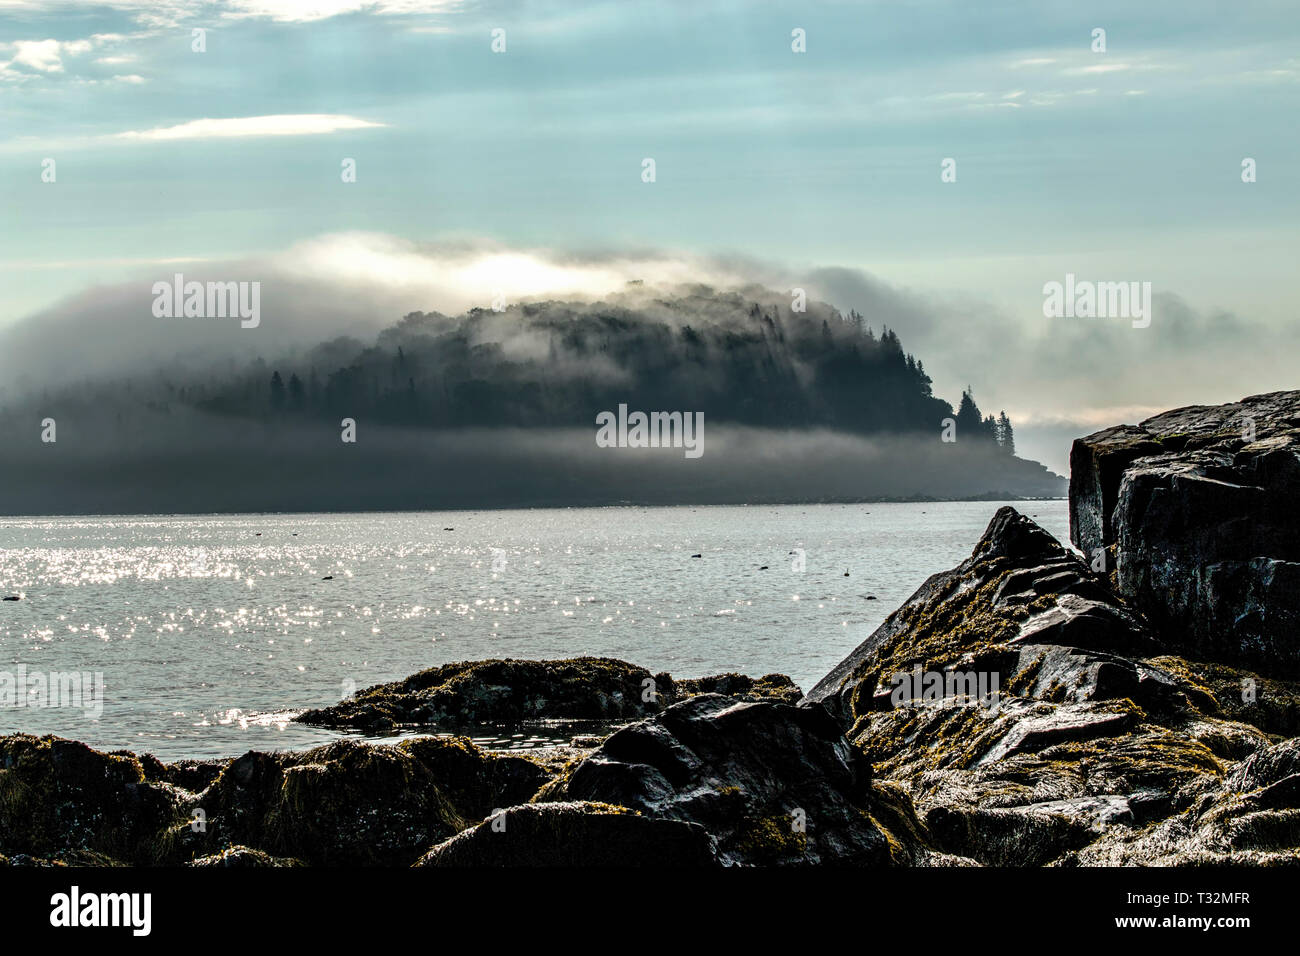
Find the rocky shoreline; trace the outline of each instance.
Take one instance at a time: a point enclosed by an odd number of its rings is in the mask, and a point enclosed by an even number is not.
[[[1182,409],[1080,439],[1071,453],[1071,536],[1084,561],[1010,506],[999,510],[965,562],[933,577],[806,695],[781,675],[680,680],[612,659],[465,662],[434,668],[297,718],[318,726],[387,734],[407,728],[444,732],[381,746],[350,738],[300,753],[249,753],[234,760],[163,763],[148,755],[99,752],[74,741],[18,734],[0,738],[0,863],[35,865],[358,866],[646,865],[651,866],[1054,866],[1300,863],[1300,445],[1300,392],[1285,391],[1224,406]],[[614,732],[547,754],[486,752],[461,734],[479,725],[540,719],[602,722]]]

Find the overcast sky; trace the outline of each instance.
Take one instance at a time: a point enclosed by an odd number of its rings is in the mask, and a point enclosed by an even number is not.
[[[307,277],[334,303],[354,302],[376,328],[398,319],[397,307],[455,310],[506,287],[512,295],[605,291],[630,278],[762,279],[779,288],[803,281],[828,300],[895,324],[951,401],[968,382],[985,410],[1005,409],[1020,425],[1021,450],[1062,471],[1070,435],[1182,403],[1219,401],[1298,384],[1297,311],[1300,25],[1293,3],[1165,0],[1087,3],[626,3],[232,0],[228,2],[0,0],[0,289],[0,329],[124,300],[105,286],[137,288],[187,268],[220,278]],[[1098,281],[1151,281],[1156,313],[1146,330],[1121,320],[1045,319],[1042,286],[1069,273]],[[943,159],[956,159],[957,182],[940,182]],[[343,159],[356,160],[357,182],[341,182]],[[1242,183],[1244,158],[1255,159],[1258,182]],[[806,31],[806,54],[791,51],[794,29]],[[643,159],[656,160],[656,182],[642,182]],[[206,52],[194,52],[193,28],[206,28]],[[55,160],[55,183],[42,182],[43,160]],[[1093,29],[1106,30],[1106,52],[1094,52]],[[491,51],[495,28],[505,30],[505,53]]]

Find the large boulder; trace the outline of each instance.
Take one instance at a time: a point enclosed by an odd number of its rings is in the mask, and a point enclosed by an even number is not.
[[[618,730],[587,758],[541,790],[533,802],[590,801],[626,807],[650,819],[696,824],[709,834],[713,857],[722,865],[905,864],[927,861],[934,855],[905,795],[893,788],[874,788],[864,756],[846,741],[834,720],[819,707],[798,707],[766,701],[741,701],[717,695],[702,695],[668,707],[662,713]]]
[[[1267,393],[1222,406],[1194,406],[1163,413],[1134,426],[1112,428],[1076,441],[1071,452],[1071,541],[1089,556],[1103,555],[1108,569],[1114,567],[1117,590],[1134,604],[1180,653],[1224,662],[1262,666],[1279,673],[1300,675],[1300,470],[1300,391]]]

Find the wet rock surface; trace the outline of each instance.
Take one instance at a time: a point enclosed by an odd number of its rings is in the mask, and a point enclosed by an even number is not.
[[[714,860],[721,864],[814,864],[901,865],[919,862],[932,852],[907,799],[895,791],[873,787],[866,757],[848,742],[825,710],[764,701],[741,701],[719,695],[704,695],[670,706],[663,713],[617,731],[588,757],[544,787],[533,801],[596,801],[627,807],[649,818],[695,824],[708,834]]]
[[[1300,690],[1294,682],[1261,676],[1224,663],[1190,660],[1172,652],[1175,644],[1093,570],[1012,509],[1000,510],[967,562],[934,577],[807,695],[805,704],[824,704],[839,720],[849,739],[871,756],[875,775],[904,785],[936,848],[990,865],[1054,865],[1300,862],[1300,832],[1292,827],[1288,807],[1270,807],[1271,816],[1249,816],[1250,824],[1223,821],[1258,812],[1256,804],[1283,801],[1285,759],[1277,758],[1272,776],[1243,776],[1243,767],[1279,746],[1293,747]],[[1000,692],[993,703],[978,695],[898,693],[898,674],[981,675]]]
[[[1259,395],[1221,406],[1193,406],[1163,413],[1134,426],[1112,428],[1075,441],[1071,454],[1071,539],[1089,557],[1102,553],[1115,573],[1117,590],[1162,631],[1181,654],[1262,667],[1293,677],[1300,676],[1300,406],[1300,390]]]

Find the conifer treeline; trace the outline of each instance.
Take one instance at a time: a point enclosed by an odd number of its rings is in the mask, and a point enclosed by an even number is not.
[[[260,359],[221,382],[179,396],[190,404],[226,415],[257,418],[348,417],[395,425],[432,427],[511,426],[588,426],[598,412],[626,403],[632,410],[703,411],[707,420],[778,428],[823,427],[854,432],[938,432],[945,417],[955,416],[958,437],[993,443],[1014,454],[1012,427],[1005,414],[983,417],[968,387],[955,414],[949,403],[935,396],[922,362],[905,352],[897,334],[887,327],[876,332],[861,314],[810,302],[806,312],[794,312],[788,304],[701,289],[674,298],[591,305],[553,301],[512,306],[501,313],[476,308],[456,318],[434,313],[411,313],[368,346],[349,337],[332,340],[297,358],[267,363]]]

